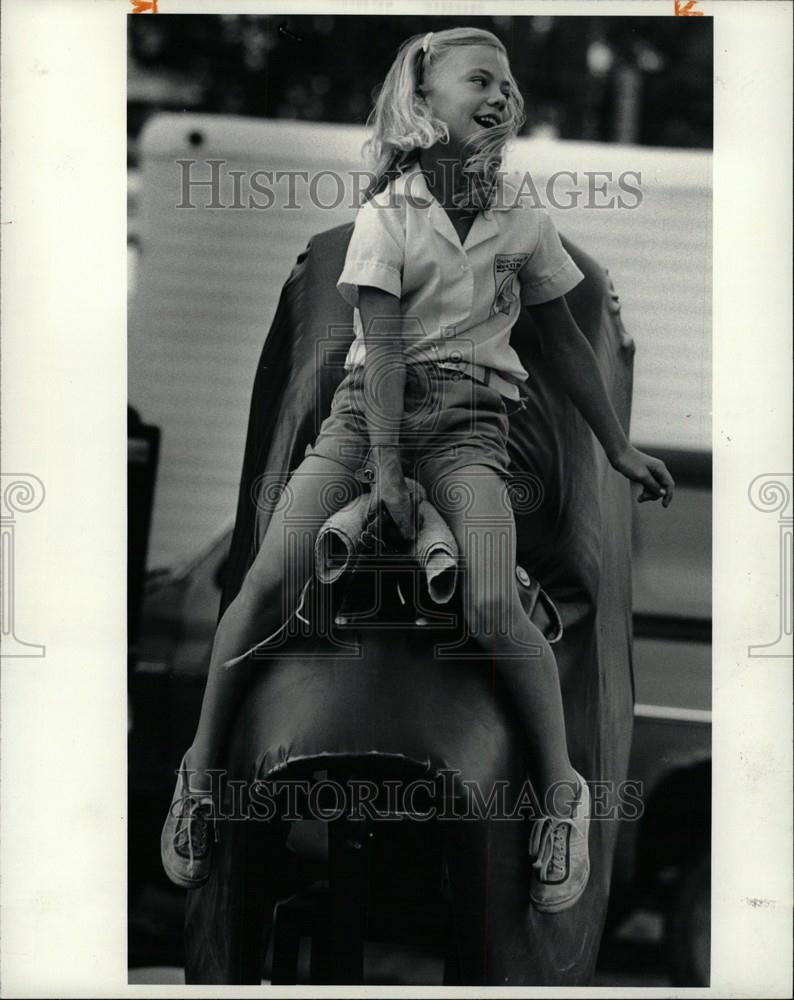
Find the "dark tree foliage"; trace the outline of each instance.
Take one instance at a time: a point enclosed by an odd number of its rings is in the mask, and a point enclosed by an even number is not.
[[[503,40],[511,56],[511,65],[527,102],[526,135],[544,126],[563,138],[596,141],[619,141],[661,146],[710,148],[712,140],[712,23],[710,18],[578,17],[453,17],[318,15],[307,16],[171,15],[129,17],[130,91],[129,131],[133,140],[148,115],[160,108],[179,108],[238,115],[348,123],[365,123],[374,93],[401,42],[411,34],[466,24],[490,29]]]

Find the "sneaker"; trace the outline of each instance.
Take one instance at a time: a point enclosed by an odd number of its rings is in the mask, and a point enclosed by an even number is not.
[[[562,819],[548,816],[536,821],[530,840],[530,855],[534,857],[530,900],[538,911],[548,913],[560,912],[573,906],[583,894],[588,883],[590,872],[588,837],[590,814],[590,794],[586,781],[577,773],[580,784],[579,793],[574,803],[571,817]]]
[[[175,792],[161,833],[161,860],[166,874],[173,883],[185,889],[197,888],[206,882],[210,874],[213,843],[217,841],[217,830],[213,816],[213,802],[211,796],[190,794],[184,756],[178,771]],[[212,827],[212,840],[210,836],[210,827]]]

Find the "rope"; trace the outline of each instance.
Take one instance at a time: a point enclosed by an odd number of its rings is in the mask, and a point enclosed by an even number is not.
[[[303,588],[298,604],[295,609],[287,618],[278,629],[269,636],[256,644],[244,653],[230,660],[226,661],[223,665],[226,670],[236,665],[252,655],[255,651],[269,643],[282,633],[294,616],[305,624],[310,624],[309,620],[301,614],[305,600],[306,593],[310,585],[313,581],[313,576],[310,576]]]

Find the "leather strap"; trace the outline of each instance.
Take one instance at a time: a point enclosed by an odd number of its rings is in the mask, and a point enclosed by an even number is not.
[[[522,603],[528,616],[539,629],[550,644],[554,644],[560,640],[563,634],[563,624],[558,610],[549,596],[543,589],[538,581],[530,577],[521,566],[516,566],[516,574],[522,594]]]

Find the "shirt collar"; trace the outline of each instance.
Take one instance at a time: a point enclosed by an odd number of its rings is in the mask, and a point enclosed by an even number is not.
[[[457,249],[461,249],[462,245],[446,212],[430,191],[425,178],[417,163],[394,181],[394,193],[409,198],[414,207],[429,209],[429,219],[434,229]],[[497,189],[494,208],[481,211],[476,216],[463,248],[467,251],[498,234],[499,228],[493,213],[495,209],[501,211],[511,207],[508,190]],[[501,185],[503,180],[500,174],[497,183]]]
[[[394,190],[396,194],[410,197],[412,204],[420,208],[430,207],[436,200],[430,192],[425,178],[417,163],[415,163],[394,181]]]
[[[437,202],[429,190],[425,177],[418,164],[414,163],[394,181],[394,192],[403,195],[408,193],[416,207],[428,207]],[[486,219],[490,219],[493,212],[502,212],[511,210],[517,203],[518,189],[514,181],[504,172],[500,172],[497,177],[497,188],[491,206],[482,213]]]

